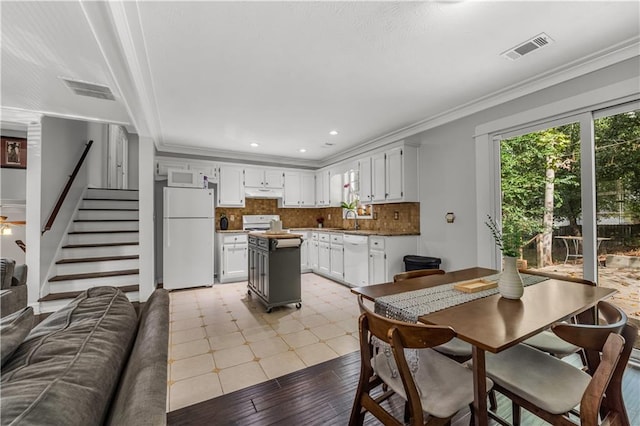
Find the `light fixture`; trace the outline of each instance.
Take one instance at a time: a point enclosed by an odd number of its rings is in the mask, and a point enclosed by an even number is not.
[[[250,146],[253,147],[258,147],[259,145],[260,144],[253,142],[255,143],[251,143]]]
[[[455,217],[454,213],[452,212],[447,212],[445,216],[447,223],[454,223]]]
[[[301,153],[305,153],[307,150],[304,148],[300,148],[302,149],[299,149],[300,154]]]
[[[2,225],[1,230],[1,234],[4,235],[12,235],[12,230],[10,226],[6,225]]]
[[[328,133],[333,136],[334,136],[338,134],[338,131],[334,130],[333,130]]]

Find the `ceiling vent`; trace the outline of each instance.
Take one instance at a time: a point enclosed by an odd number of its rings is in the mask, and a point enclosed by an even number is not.
[[[110,100],[116,100],[110,88],[106,86],[97,84],[64,78],[61,78],[69,88],[71,90],[77,95],[91,97],[99,99]]]
[[[516,60],[527,54],[553,43],[555,41],[543,32],[529,40],[517,46],[502,53],[501,56],[505,57],[511,60]]]

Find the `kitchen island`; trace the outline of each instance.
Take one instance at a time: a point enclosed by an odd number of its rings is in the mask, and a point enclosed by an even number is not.
[[[302,235],[288,232],[272,233],[250,232],[248,238],[248,294],[257,296],[260,301],[264,304],[269,314],[273,307],[295,303],[297,308],[301,308],[300,246],[302,242]]]

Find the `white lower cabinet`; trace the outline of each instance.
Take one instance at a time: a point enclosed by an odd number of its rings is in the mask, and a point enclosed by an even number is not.
[[[344,257],[343,234],[329,234],[330,238],[330,276],[335,279],[342,281],[344,280]]]
[[[312,242],[310,238],[311,233],[302,231],[295,231],[296,234],[302,234],[302,243],[300,247],[300,255],[301,269],[301,273],[303,273],[311,271],[311,267],[309,259],[310,249]]]
[[[318,244],[318,272],[327,276],[331,275],[330,274],[330,262],[331,258],[330,251],[330,246],[329,242],[320,241]]]
[[[369,239],[369,280],[370,284],[377,284],[393,281],[393,276],[404,271],[404,264],[403,259],[405,255],[417,254],[418,236],[371,236]]]
[[[218,234],[218,245],[217,250],[219,259],[218,266],[219,264],[218,279],[220,283],[248,280],[248,256],[247,235],[244,233],[233,234],[225,233],[223,234]]]
[[[308,253],[308,260],[309,268],[314,272],[318,271],[318,263],[319,249],[318,232],[311,232],[311,238],[309,242],[310,243]]]

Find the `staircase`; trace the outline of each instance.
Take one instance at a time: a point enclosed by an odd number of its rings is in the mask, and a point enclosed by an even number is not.
[[[50,293],[40,298],[42,312],[54,311],[65,305],[83,291],[91,287],[107,285],[120,288],[133,301],[139,301],[139,249],[138,245],[139,237],[138,190],[99,189],[89,188],[77,212],[72,226],[66,236],[66,243],[57,254],[53,276],[49,277]]]

